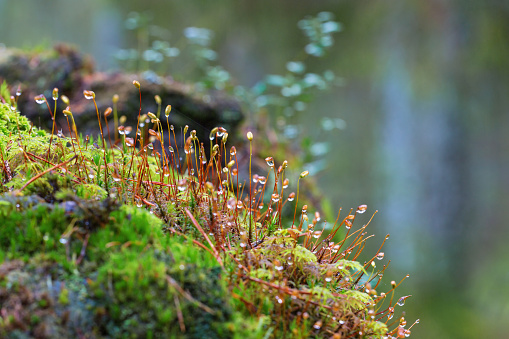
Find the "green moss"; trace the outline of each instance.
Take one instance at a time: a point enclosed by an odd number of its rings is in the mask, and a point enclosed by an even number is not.
[[[11,109],[9,104],[0,104],[0,135],[8,136],[12,134],[18,134],[18,130],[22,134],[28,134],[32,127],[29,121],[26,117],[21,115],[16,111]],[[34,135],[40,136],[44,136],[45,132],[36,128],[33,128]]]
[[[34,198],[13,197],[15,196],[5,197],[4,195],[0,209],[0,216],[2,219],[2,227],[0,227],[0,257],[14,259],[20,257],[28,257],[40,252],[47,253],[55,253],[59,255],[65,255],[65,250],[60,241],[62,235],[65,231],[69,224],[65,215],[65,211],[57,205],[53,206],[43,204]]]

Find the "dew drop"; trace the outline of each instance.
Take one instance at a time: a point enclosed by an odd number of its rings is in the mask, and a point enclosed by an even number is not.
[[[398,306],[402,306],[404,305],[406,300],[409,296],[404,296],[406,297],[402,297],[398,300],[397,304]]]
[[[88,100],[94,99],[95,98],[95,94],[94,92],[89,90],[85,90],[83,93],[85,98]]]
[[[59,242],[62,244],[65,244],[63,245],[67,244],[68,240],[65,238],[60,238]]]
[[[96,178],[95,177],[95,175],[91,173],[88,174],[90,175],[88,175],[90,179]]]
[[[43,104],[45,102],[45,98],[44,95],[40,94],[42,95],[39,95],[34,98],[37,104]]]
[[[280,198],[279,194],[275,193],[273,193],[271,197],[273,202],[277,202],[281,199]]]
[[[264,185],[266,182],[266,178],[264,176],[260,176],[259,178],[258,176],[258,182],[262,185]]]
[[[283,182],[283,188],[286,188],[284,189],[288,188],[289,184],[289,180],[287,177]]]
[[[389,321],[391,319],[392,319],[394,315],[394,309],[393,307],[389,307],[389,312],[387,316]]]
[[[349,230],[350,229],[351,229],[352,224],[349,220],[345,220],[345,228]]]
[[[313,328],[318,330],[319,329],[322,327],[322,323],[323,324],[321,320],[318,320],[313,326]]]
[[[288,197],[288,201],[290,201],[290,202],[294,200],[295,198],[295,193],[293,192],[291,193],[290,193]]]
[[[378,260],[382,260],[384,257],[384,252],[379,252],[376,256],[376,257]]]
[[[358,205],[357,212],[357,213],[361,214],[366,212],[367,208],[367,205],[360,205],[359,207]]]
[[[268,166],[272,167],[274,166],[274,162],[273,157],[269,157],[265,158],[265,160]]]

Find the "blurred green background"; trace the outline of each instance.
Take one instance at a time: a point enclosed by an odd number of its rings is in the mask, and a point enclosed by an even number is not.
[[[399,280],[409,272],[410,276],[398,290],[401,295],[413,294],[406,304],[406,317],[410,324],[418,317],[422,321],[411,330],[413,338],[507,338],[509,334],[509,249],[507,245],[509,210],[509,1],[496,0],[306,1],[289,0],[255,1],[225,0],[208,1],[56,0],[0,0],[0,42],[6,46],[30,48],[61,42],[72,43],[95,58],[99,70],[110,70],[120,67],[115,57],[120,49],[135,47],[139,40],[124,25],[130,12],[145,13],[170,41],[178,42],[186,26],[210,28],[215,34],[212,46],[218,53],[218,63],[230,72],[239,84],[251,86],[268,74],[284,72],[285,64],[301,52],[306,40],[296,24],[305,16],[329,10],[342,25],[343,31],[335,36],[334,46],[324,58],[309,60],[310,67],[322,70],[330,69],[343,79],[343,85],[319,96],[296,120],[299,135],[308,136],[322,147],[324,169],[313,173],[335,207],[351,208],[366,203],[370,211],[379,210],[369,230],[377,235],[371,246],[378,247],[386,233],[392,234],[384,252],[392,261],[384,281]],[[338,127],[326,132],[319,123],[324,117],[337,122]]]

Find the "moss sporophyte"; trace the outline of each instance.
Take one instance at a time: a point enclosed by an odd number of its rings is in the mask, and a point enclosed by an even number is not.
[[[291,178],[285,177],[289,162],[266,158],[267,172],[262,175],[252,174],[254,132],[248,131],[249,153],[248,184],[240,179],[237,148],[227,146],[228,131],[222,127],[214,128],[210,134],[210,150],[187,125],[178,139],[169,119],[172,109],[169,104],[165,110],[166,126],[161,122],[160,107],[165,98],[155,98],[159,112],[142,114],[141,83],[133,81],[139,90],[140,102],[134,139],[127,136],[134,127],[123,126],[116,113],[117,95],[112,106],[103,113],[96,109],[100,135],[97,140],[79,134],[68,99],[53,91],[53,101],[63,100],[68,107],[63,111],[68,127],[65,133],[57,128],[56,112],[42,95],[35,98],[36,103],[45,104],[53,121],[51,134],[35,127],[17,111],[17,97],[3,97],[0,107],[0,155],[2,178],[0,245],[0,336],[72,337],[77,335],[91,337],[286,338],[404,338],[410,335],[413,324],[408,327],[405,318],[396,315],[409,296],[397,296],[396,289],[403,281],[380,284],[388,264],[379,264],[386,257],[382,251],[387,235],[376,253],[359,262],[369,235],[366,230],[371,220],[356,230],[353,225],[357,217],[368,210],[364,204],[342,216],[340,211],[333,225],[326,232],[318,212],[308,215],[308,205],[299,205],[299,184],[309,173],[303,170],[297,181],[297,192],[288,192]],[[95,92],[85,91],[83,96],[95,102]],[[114,137],[110,137],[109,120],[115,124]],[[145,125],[142,115],[150,118],[151,126]]]

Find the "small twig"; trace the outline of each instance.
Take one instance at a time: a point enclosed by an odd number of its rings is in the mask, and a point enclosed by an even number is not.
[[[47,173],[55,169],[65,165],[70,162],[74,160],[77,156],[78,155],[74,155],[72,158],[59,164],[52,167],[42,172],[31,179],[22,186],[19,190],[19,192],[23,191],[27,186],[33,182]]]
[[[86,254],[86,248],[89,240],[90,234],[91,233],[87,233],[83,242],[82,248],[80,252],[80,256],[78,258],[76,262],[77,265],[79,265],[85,256]]]
[[[175,293],[174,298],[174,300],[177,311],[177,315],[181,332],[183,332],[183,334],[186,330],[183,315],[181,309],[179,300],[177,295]]]
[[[177,234],[184,237],[185,239],[192,240],[193,243],[199,246],[208,252],[213,256],[215,257],[215,254],[208,248],[204,245],[198,241],[194,239],[190,239],[189,237],[182,233],[178,231],[173,228],[170,228],[169,231],[173,233]],[[220,263],[221,265],[223,269],[225,269],[221,261]]]
[[[217,250],[213,244],[210,239],[199,224],[191,213],[187,208],[184,208],[184,209],[186,213],[189,217],[194,225],[202,235],[207,241],[211,247],[212,251],[214,252],[214,256],[221,266],[223,266],[223,265],[222,261]]]
[[[168,275],[166,275],[166,279],[168,283],[169,284],[175,288],[182,296],[191,302],[195,304],[207,313],[214,314],[215,312],[214,310],[195,299],[186,291],[178,284],[178,282]]]

